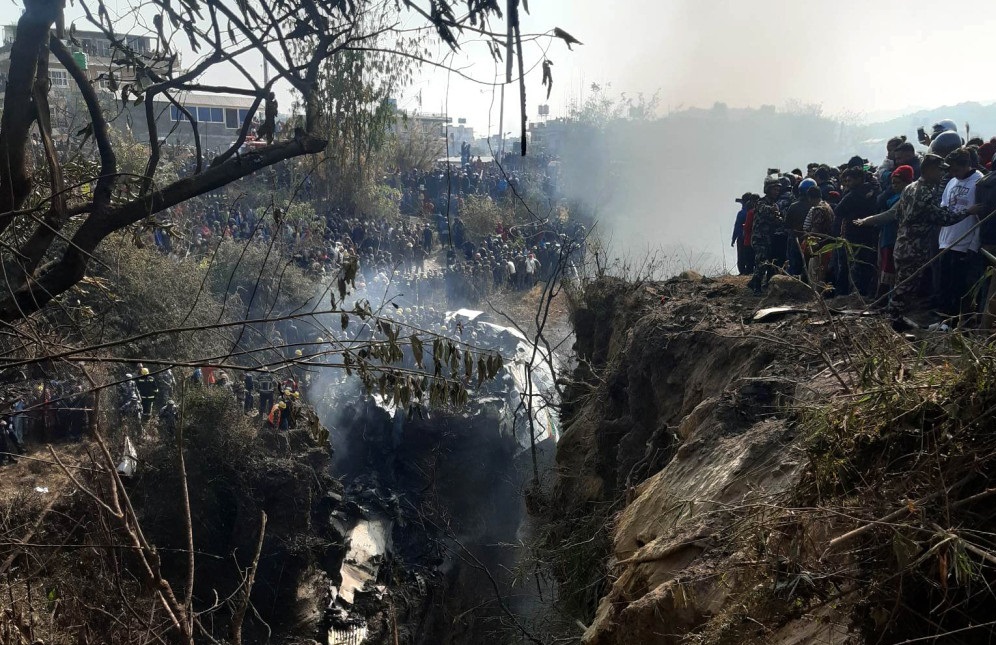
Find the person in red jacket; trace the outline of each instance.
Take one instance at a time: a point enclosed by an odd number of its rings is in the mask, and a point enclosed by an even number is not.
[[[268,423],[271,428],[277,430],[286,430],[289,426],[289,419],[287,414],[285,413],[287,406],[286,402],[281,401],[274,404],[271,409],[267,418]]]

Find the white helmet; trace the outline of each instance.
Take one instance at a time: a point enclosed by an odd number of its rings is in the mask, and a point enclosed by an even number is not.
[[[935,123],[932,127],[932,134],[936,136],[941,133],[946,132],[958,132],[958,125],[952,119],[945,119]]]

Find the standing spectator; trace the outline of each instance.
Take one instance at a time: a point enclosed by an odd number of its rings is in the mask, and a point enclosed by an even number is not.
[[[753,249],[745,243],[745,227],[747,215],[754,201],[754,196],[750,193],[745,193],[742,197],[734,200],[742,206],[736,216],[731,242],[731,247],[735,247],[737,252],[737,266],[739,275],[750,275],[753,271]]]
[[[837,251],[837,270],[835,282],[835,295],[846,295],[850,293],[852,286],[863,296],[870,297],[873,293],[877,262],[878,235],[875,231],[855,226],[853,221],[876,213],[877,188],[867,180],[867,174],[863,167],[851,166],[841,175],[847,192],[835,209],[835,234],[845,240],[849,245]]]
[[[422,243],[422,247],[426,255],[430,255],[433,247],[433,232],[428,220],[424,226],[422,233],[423,238]]]
[[[250,414],[253,409],[254,398],[253,394],[254,388],[254,381],[252,372],[247,371],[244,376],[244,410],[245,414]]]
[[[786,248],[785,253],[788,260],[788,273],[793,276],[801,276],[804,271],[804,261],[801,248],[801,244],[804,233],[804,223],[810,209],[808,194],[810,188],[817,187],[815,180],[806,179],[799,183],[799,197],[791,203],[785,213],[784,220],[784,228],[786,236]]]
[[[528,287],[530,288],[536,284],[538,274],[541,268],[541,264],[534,254],[530,253],[525,263],[527,282]]]
[[[934,240],[933,233],[936,226],[955,224],[982,209],[979,205],[972,206],[967,212],[956,213],[939,205],[940,184],[945,165],[943,160],[935,155],[927,155],[922,162],[920,179],[907,186],[899,200],[897,214],[897,236],[894,256],[896,267],[896,284],[889,307],[896,329],[904,328],[902,317],[909,305],[909,300],[919,288],[918,273],[929,260]]]
[[[27,406],[23,397],[18,397],[15,401],[12,407],[13,412],[12,421],[12,431],[18,443],[23,446],[27,422],[27,417],[25,410]]]
[[[834,215],[832,207],[823,199],[820,187],[814,186],[807,190],[807,198],[810,210],[805,219],[803,228],[807,235],[806,242],[807,251],[810,257],[808,264],[808,275],[811,285],[821,289],[825,287],[828,269],[833,252],[820,252],[827,243],[831,234]]]
[[[770,177],[764,181],[764,197],[760,199],[754,209],[754,213],[751,233],[751,243],[754,250],[755,260],[755,272],[748,286],[756,295],[760,295],[768,280],[776,268],[771,263],[776,233],[782,224],[782,217],[777,205],[777,200],[782,191],[778,178]]]
[[[986,294],[980,306],[980,310],[983,315],[983,329],[992,330],[996,324],[996,281],[987,270],[984,284],[979,293]],[[981,215],[987,215],[996,211],[996,173],[991,172],[976,183],[976,203],[981,205]],[[996,255],[996,215],[984,220],[980,229],[980,237],[981,249]],[[982,161],[987,161],[992,155],[982,156]],[[995,151],[996,143],[992,142]]]
[[[895,158],[895,162],[897,166],[908,165],[914,170],[914,179],[919,179],[921,175],[921,159],[917,154],[913,143],[909,142],[905,142],[897,146],[894,154]]]
[[[878,298],[883,295],[895,285],[895,274],[894,249],[896,240],[898,203],[902,193],[913,180],[913,169],[909,166],[901,166],[892,173],[890,180],[890,188],[879,196],[877,204],[879,214],[858,220],[853,223],[858,226],[865,226],[872,225],[880,227],[879,240],[879,283]]]
[[[942,228],[938,239],[939,248],[946,251],[940,258],[940,270],[941,288],[937,295],[941,311],[946,314],[962,314],[974,311],[971,293],[973,287],[980,275],[979,251],[981,242],[977,216],[972,214],[958,222]],[[944,189],[940,205],[954,213],[966,213],[976,205],[976,186],[983,174],[973,167],[970,153],[963,147],[947,155],[946,161],[951,178]]]
[[[0,466],[8,462],[13,464],[17,464],[17,460],[13,455],[14,450],[12,445],[13,443],[13,436],[9,432],[8,425],[5,420],[0,420]]]
[[[886,152],[886,156],[882,163],[878,166],[877,173],[878,182],[880,186],[887,186],[891,180],[893,172],[898,166],[896,162],[896,149],[901,145],[906,142],[906,138],[904,134],[903,136],[892,137],[887,143]]]

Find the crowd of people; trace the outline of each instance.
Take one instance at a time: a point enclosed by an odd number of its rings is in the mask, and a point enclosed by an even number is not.
[[[459,214],[465,198],[472,195],[486,196],[497,203],[523,194],[527,188],[540,193],[550,200],[558,200],[558,162],[542,156],[531,156],[526,164],[516,155],[507,155],[504,161],[500,164],[478,158],[471,160],[469,154],[463,154],[461,164],[443,163],[427,171],[412,169],[386,177],[387,184],[402,191],[400,209],[401,215],[445,217],[446,213]]]
[[[441,163],[429,172],[413,170],[383,178],[403,195],[397,215],[373,217],[317,202],[314,218],[293,218],[245,198],[226,206],[215,196],[190,200],[168,211],[152,234],[154,244],[165,254],[183,258],[208,258],[220,241],[230,239],[248,243],[279,244],[301,269],[321,283],[333,278],[348,257],[358,258],[364,283],[391,282],[404,282],[413,301],[442,303],[445,299],[476,303],[503,289],[525,289],[548,277],[561,260],[562,249],[583,246],[585,228],[560,220],[516,226],[498,222],[492,235],[471,234],[463,219],[464,200],[471,195],[499,204],[526,190],[555,192],[555,164],[542,159],[525,166],[519,161],[514,172],[479,159],[461,165]],[[570,258],[577,265],[579,256]]]
[[[907,315],[929,298],[928,307],[944,319],[957,318],[959,324],[979,323],[991,328],[996,282],[988,278],[987,258],[996,264],[996,218],[989,215],[996,210],[996,173],[991,172],[996,150],[996,138],[963,140],[954,121],[946,120],[935,124],[929,134],[921,128],[918,141],[927,149],[922,155],[904,135],[888,140],[884,160],[877,166],[856,155],[840,166],[817,163],[786,173],[771,168],[763,182],[762,194],[747,193],[736,200],[741,206],[735,221],[731,244],[737,248],[738,271],[751,277],[748,288],[760,296],[772,276],[781,271],[810,283],[828,297],[856,294],[885,307],[897,328],[910,325]]]
[[[17,462],[16,455],[25,453],[25,446],[29,443],[36,444],[80,440],[93,421],[94,395],[83,383],[72,380],[42,379],[31,385],[29,389],[15,395],[7,407],[10,413],[0,416],[0,464]]]
[[[552,191],[553,184],[543,170],[544,165],[520,166],[509,175],[495,164],[468,160],[461,166],[440,165],[430,173],[410,172],[389,178],[406,196],[396,217],[370,217],[316,204],[317,217],[293,219],[246,199],[226,205],[215,195],[189,200],[164,214],[150,234],[158,250],[181,261],[203,261],[225,238],[250,244],[280,244],[280,250],[320,284],[330,284],[348,261],[358,260],[357,285],[360,295],[384,306],[380,314],[408,327],[451,336],[459,334],[442,322],[446,310],[483,303],[502,290],[526,290],[552,277],[557,267],[581,265],[586,228],[563,218],[521,225],[498,223],[490,234],[471,234],[460,215],[467,195],[499,202],[536,187],[532,182],[542,182],[541,190]],[[298,346],[312,354],[326,341],[312,333],[302,333],[291,320],[263,332],[274,349],[272,359],[286,366],[272,372],[264,369],[220,370],[205,366],[175,374],[173,369],[137,367],[118,377],[115,428],[136,440],[154,434],[172,438],[179,422],[179,386],[224,388],[266,427],[281,430],[296,427],[302,407],[301,396],[315,370],[302,367],[307,361]],[[14,461],[26,444],[79,440],[96,419],[96,395],[81,383],[47,380],[13,404],[13,412],[0,419],[0,461]],[[376,332],[353,321],[342,332],[342,339],[354,340]],[[405,213],[414,198],[421,208]]]

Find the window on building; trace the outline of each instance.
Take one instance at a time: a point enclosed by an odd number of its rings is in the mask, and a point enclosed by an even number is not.
[[[126,39],[127,46],[137,53],[148,53],[149,49],[148,43],[149,39],[145,37],[135,36],[128,36]]]
[[[64,70],[50,69],[49,72],[49,76],[52,86],[58,88],[65,88],[69,86],[69,79],[68,72]]]
[[[192,111],[196,110],[197,121],[204,123],[225,123],[224,108],[200,107],[194,108],[188,107],[188,109]]]
[[[171,121],[180,121],[185,118],[183,114],[177,106],[171,104],[170,109]]]
[[[250,117],[250,110],[246,109],[227,108],[224,110],[225,114],[225,121],[227,129],[240,129],[243,125]]]
[[[110,58],[111,54],[111,47],[110,42],[102,38],[89,38],[81,40],[82,49],[89,55],[105,58]]]

